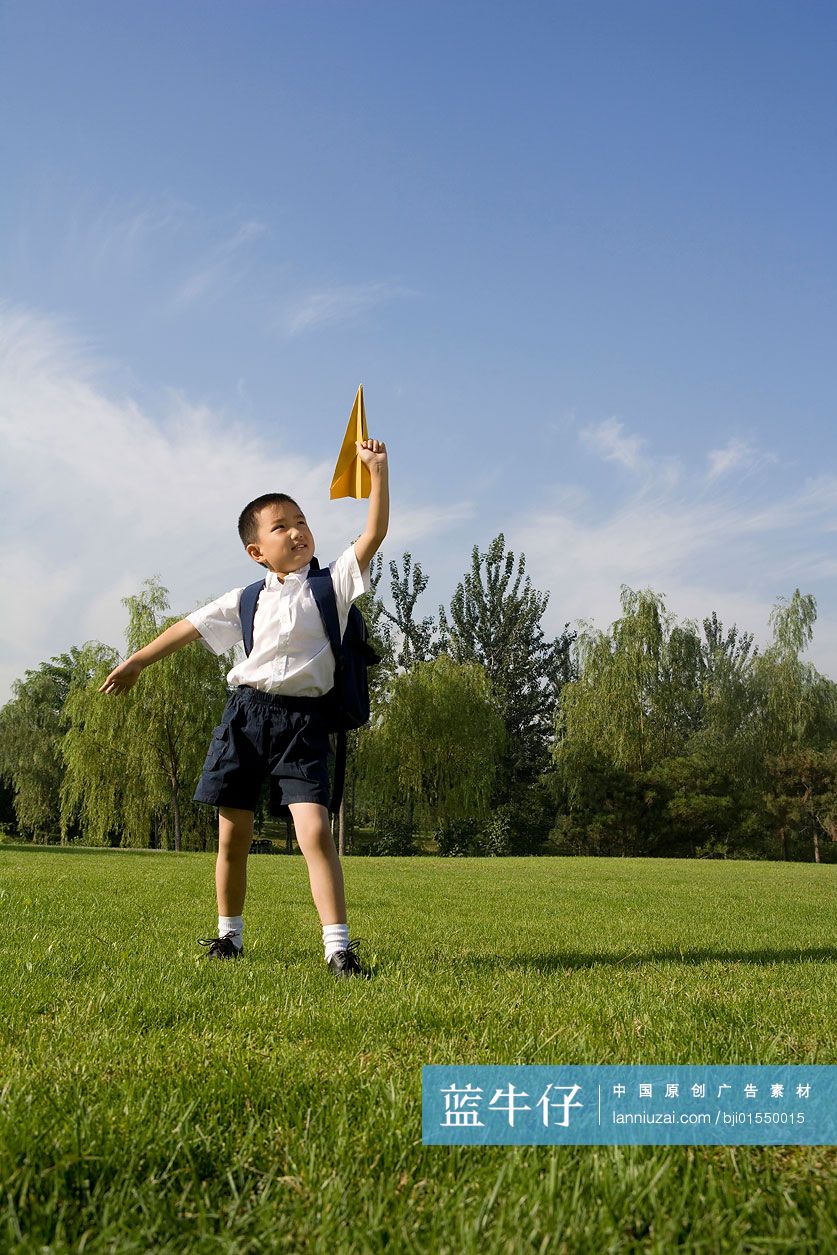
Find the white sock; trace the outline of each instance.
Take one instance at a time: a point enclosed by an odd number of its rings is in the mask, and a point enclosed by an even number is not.
[[[323,939],[326,963],[336,952],[347,949],[349,941],[349,930],[347,924],[333,924],[323,926]]]
[[[227,917],[219,916],[218,927],[218,934],[221,939],[228,933],[233,933],[234,935],[232,939],[235,946],[240,950],[243,946],[243,920],[242,916],[234,917]]]

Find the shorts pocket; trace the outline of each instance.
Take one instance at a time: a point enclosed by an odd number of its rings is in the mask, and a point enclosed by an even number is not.
[[[222,724],[213,730],[211,742],[207,754],[204,766],[204,772],[216,771],[227,756],[230,737],[229,724]]]
[[[304,738],[307,744],[316,755],[327,755],[330,750],[330,738],[327,719],[324,713],[318,710],[310,714],[305,727]]]

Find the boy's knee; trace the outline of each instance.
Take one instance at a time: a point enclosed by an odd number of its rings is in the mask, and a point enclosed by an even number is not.
[[[328,811],[326,807],[315,803],[293,803],[288,807],[291,813],[295,832],[314,835],[330,834],[331,829]]]
[[[222,806],[218,808],[219,818],[235,825],[243,827],[252,824],[254,820],[254,812],[251,810]]]
[[[227,856],[239,857],[248,854],[252,840],[254,812],[229,808],[219,808],[219,852]]]

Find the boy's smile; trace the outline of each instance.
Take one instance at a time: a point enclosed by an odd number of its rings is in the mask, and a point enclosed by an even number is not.
[[[301,569],[309,563],[314,553],[314,540],[303,513],[297,505],[289,502],[267,505],[259,512],[257,541],[247,546],[247,551],[253,559],[278,575],[283,576]]]

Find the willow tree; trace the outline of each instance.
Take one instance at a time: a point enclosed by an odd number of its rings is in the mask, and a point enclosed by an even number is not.
[[[701,679],[704,668],[700,638],[692,622],[679,627],[667,611],[661,596],[648,589],[637,593],[624,585],[621,590],[622,616],[606,631],[597,631],[584,622],[574,647],[578,677],[563,687],[556,725],[556,741],[553,753],[558,784],[570,817],[568,821],[583,829],[584,838],[620,854],[646,852],[655,848],[662,834],[655,832],[668,784],[652,773],[671,756],[682,755],[700,720]]]
[[[502,716],[484,669],[476,663],[457,663],[444,653],[431,661],[416,663],[411,670],[394,678],[388,701],[380,708],[373,723],[360,737],[360,775],[372,809],[380,813],[406,804],[419,819],[435,826],[462,819],[482,819],[488,812],[495,775],[505,742]]]
[[[216,656],[197,641],[147,667],[132,690],[123,696],[103,695],[97,690],[108,669],[102,666],[90,685],[71,694],[66,705],[68,728],[64,741],[66,770],[62,792],[62,820],[65,830],[75,819],[92,843],[107,843],[112,834],[131,847],[148,845],[159,817],[169,822],[175,850],[182,849],[183,818],[201,770],[213,726],[218,723],[226,696],[224,677],[231,664],[231,654]],[[122,600],[129,612],[126,657],[136,652],[178,619],[165,614],[168,608],[167,590],[155,580],[146,581],[139,595]]]
[[[817,822],[806,809],[814,793],[829,794],[829,788],[814,782],[820,769],[817,754],[831,752],[837,739],[837,685],[800,657],[812,639],[817,615],[815,598],[796,589],[790,599],[780,598],[770,613],[773,642],[755,662],[753,682],[758,702],[757,717],[752,721],[748,736],[760,766],[760,779],[765,806],[784,859],[788,857],[787,837],[798,824],[800,815],[806,815],[814,845],[815,859],[819,859]],[[829,802],[819,812],[831,815]],[[804,798],[804,805],[793,802]]]
[[[699,724],[702,663],[700,640],[692,623],[676,627],[660,596],[647,589],[637,593],[623,585],[621,591],[622,616],[607,632],[594,630],[585,622],[576,643],[579,678],[564,686],[557,723],[556,757],[560,758],[566,742],[582,743],[623,770],[641,772],[672,754],[678,753]]]
[[[62,703],[52,678],[41,669],[28,671],[23,679],[14,681],[12,698],[0,711],[0,774],[12,787],[15,818],[19,830],[46,841],[49,831],[57,831],[60,823],[59,796],[63,767],[60,726]]]
[[[62,742],[66,728],[64,708],[70,691],[88,684],[91,676],[102,665],[115,666],[115,652],[95,642],[81,648],[73,647],[67,652],[52,658],[14,682],[12,699],[0,710],[0,773],[12,786],[17,828],[43,840],[60,829],[60,791],[64,773]]]
[[[779,598],[770,615],[773,642],[755,662],[754,681],[760,701],[760,718],[754,722],[752,734],[762,754],[783,755],[804,746],[826,749],[837,736],[837,686],[800,657],[812,639],[817,613],[814,595],[802,595],[797,588],[790,599]]]

